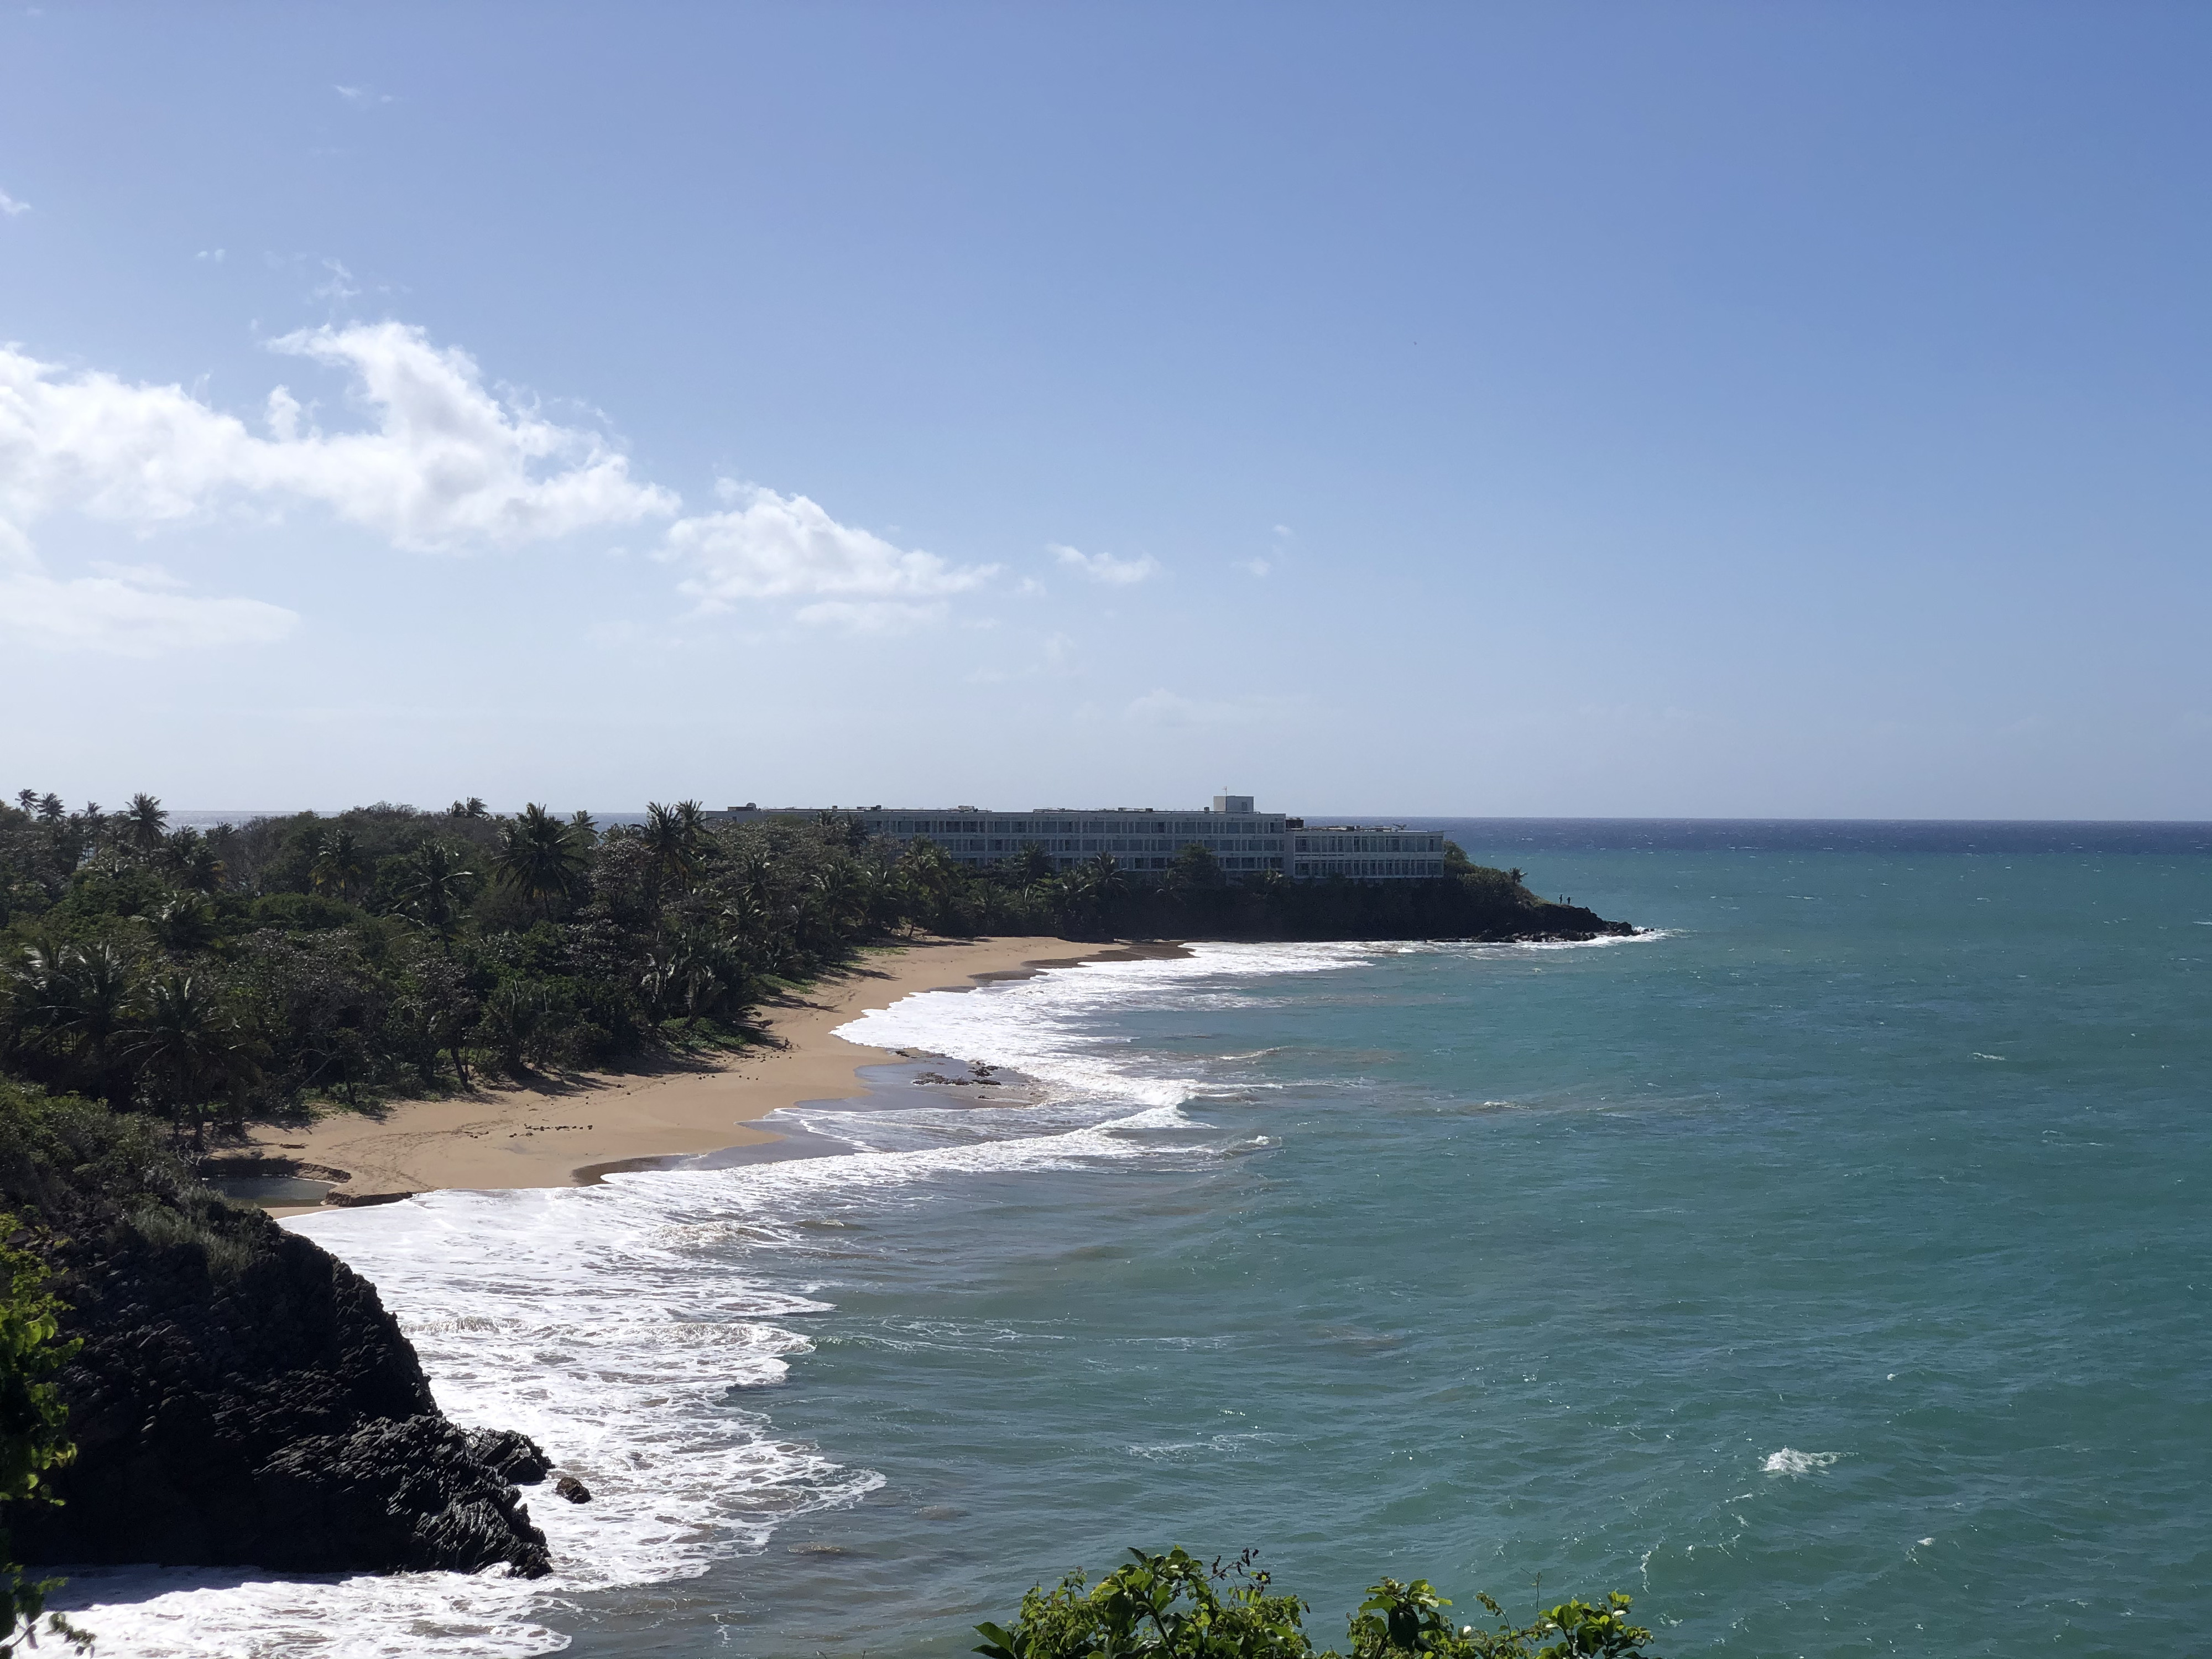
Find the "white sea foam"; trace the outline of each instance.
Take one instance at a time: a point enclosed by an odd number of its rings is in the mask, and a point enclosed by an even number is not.
[[[284,1579],[235,1571],[119,1570],[81,1573],[61,1601],[107,1653],[145,1659],[387,1658],[427,1652],[489,1659],[556,1651],[568,1644],[544,1620],[578,1594],[694,1576],[729,1554],[761,1547],[783,1519],[858,1499],[881,1478],[776,1435],[764,1395],[811,1346],[796,1323],[828,1305],[762,1283],[745,1270],[748,1248],[820,1237],[830,1212],[854,1202],[920,1202],[945,1177],[971,1172],[1069,1168],[1176,1151],[1204,1127],[1181,1109],[1202,1087],[1099,1040],[1089,1018],[1112,1007],[1188,1007],[1210,993],[1207,980],[1356,967],[1374,953],[1358,945],[1203,945],[1188,958],[1090,965],[961,993],[922,994],[842,1028],[861,1042],[930,1050],[1018,1068],[1042,1085],[1040,1106],[999,1113],[933,1106],[897,1115],[939,1144],[827,1158],[614,1176],[591,1188],[434,1194],[390,1206],[314,1214],[292,1223],[374,1280],[419,1352],[442,1408],[459,1424],[520,1428],[592,1489],[594,1502],[573,1507],[539,1486],[525,1494],[551,1547],[556,1574],[538,1582],[448,1573]],[[855,1139],[872,1115],[847,1113],[837,1132]]]
[[[1832,1452],[1805,1452],[1785,1447],[1767,1455],[1761,1466],[1762,1473],[1795,1477],[1801,1477],[1827,1468],[1838,1461],[1842,1454]]]

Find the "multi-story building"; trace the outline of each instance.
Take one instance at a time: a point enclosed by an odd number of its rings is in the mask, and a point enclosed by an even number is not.
[[[1255,811],[1250,796],[1221,794],[1208,809],[1109,808],[1036,808],[1025,812],[1007,812],[971,805],[931,808],[763,809],[751,805],[720,815],[737,821],[841,811],[860,820],[871,835],[903,843],[927,837],[959,863],[981,867],[1020,856],[1033,845],[1061,870],[1106,854],[1127,870],[1156,872],[1168,869],[1182,848],[1195,842],[1214,854],[1224,870],[1235,875],[1275,872],[1300,880],[1340,875],[1363,880],[1420,878],[1442,873],[1442,837],[1393,827],[1334,826],[1309,832],[1302,819]]]
[[[1444,838],[1440,833],[1407,830],[1403,825],[1305,825],[1303,820],[1292,820],[1297,827],[1290,833],[1289,871],[1293,879],[1321,879],[1334,875],[1360,880],[1425,878],[1442,875]]]

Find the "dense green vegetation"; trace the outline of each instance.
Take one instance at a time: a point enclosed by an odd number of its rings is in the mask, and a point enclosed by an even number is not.
[[[1309,1605],[1293,1595],[1278,1592],[1249,1551],[1238,1560],[1206,1565],[1178,1547],[1163,1555],[1131,1550],[1133,1559],[1091,1586],[1079,1571],[1049,1590],[1037,1585],[1026,1595],[1012,1629],[989,1623],[976,1627],[986,1641],[974,1650],[989,1659],[1570,1659],[1570,1656],[1595,1656],[1601,1659],[1644,1659],[1651,1632],[1628,1621],[1630,1598],[1615,1593],[1601,1607],[1574,1599],[1547,1610],[1527,1626],[1516,1626],[1487,1595],[1478,1598],[1495,1623],[1458,1625],[1443,1611],[1452,1606],[1425,1581],[1382,1580],[1349,1620],[1347,1654],[1315,1649],[1303,1626]]]
[[[329,817],[303,813],[211,830],[170,829],[160,802],[142,794],[115,813],[24,793],[0,809],[0,1071],[167,1118],[199,1143],[210,1120],[283,1114],[315,1097],[349,1103],[469,1085],[477,1068],[590,1067],[623,1063],[660,1048],[744,1041],[749,1011],[784,985],[830,969],[865,944],[912,933],[1039,933],[1083,939],[1164,936],[1297,939],[1571,935],[1607,927],[1588,912],[1539,902],[1511,872],[1456,864],[1436,882],[1295,884],[1274,875],[1232,878],[1194,845],[1164,874],[1136,878],[1104,857],[1062,872],[1036,850],[985,872],[964,867],[926,841],[902,849],[868,837],[850,817],[717,824],[693,802],[653,807],[644,824],[606,828],[532,806],[505,817],[470,799],[440,813],[381,804]]]
[[[53,1376],[75,1355],[78,1344],[60,1335],[62,1305],[48,1289],[51,1275],[46,1261],[16,1242],[37,1237],[13,1215],[0,1214],[0,1656],[13,1655],[26,1641],[33,1645],[46,1598],[60,1581],[27,1577],[15,1557],[4,1525],[7,1505],[50,1502],[49,1476],[75,1455],[66,1431],[66,1410]],[[47,1615],[46,1633],[85,1646],[84,1639],[58,1615]]]

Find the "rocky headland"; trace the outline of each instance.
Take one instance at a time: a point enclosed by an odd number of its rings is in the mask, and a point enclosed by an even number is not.
[[[253,1565],[292,1571],[507,1569],[531,1577],[549,1571],[547,1547],[517,1488],[550,1472],[545,1454],[520,1433],[462,1431],[439,1411],[414,1351],[370,1285],[325,1250],[197,1182],[158,1125],[88,1103],[0,1082],[0,1199],[15,1231],[10,1242],[47,1260],[66,1313],[62,1334],[82,1345],[58,1376],[77,1455],[47,1482],[61,1504],[10,1504],[5,1519],[17,1559],[30,1562]]]

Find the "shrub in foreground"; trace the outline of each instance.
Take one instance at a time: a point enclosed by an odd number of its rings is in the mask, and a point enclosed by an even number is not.
[[[1178,1547],[1161,1555],[1132,1549],[1132,1559],[1091,1587],[1082,1572],[1071,1573],[1055,1589],[1031,1588],[1011,1630],[988,1622],[976,1627],[986,1641],[974,1650],[989,1659],[1656,1659],[1644,1650],[1652,1633],[1628,1621],[1629,1596],[1614,1593],[1601,1607],[1574,1599],[1542,1612],[1532,1624],[1516,1627],[1489,1595],[1477,1597],[1496,1623],[1485,1626],[1455,1624],[1443,1610],[1453,1605],[1424,1581],[1382,1580],[1348,1622],[1349,1656],[1316,1650],[1303,1627],[1308,1603],[1273,1589],[1269,1573],[1254,1568],[1249,1550],[1233,1562],[1206,1565]]]

